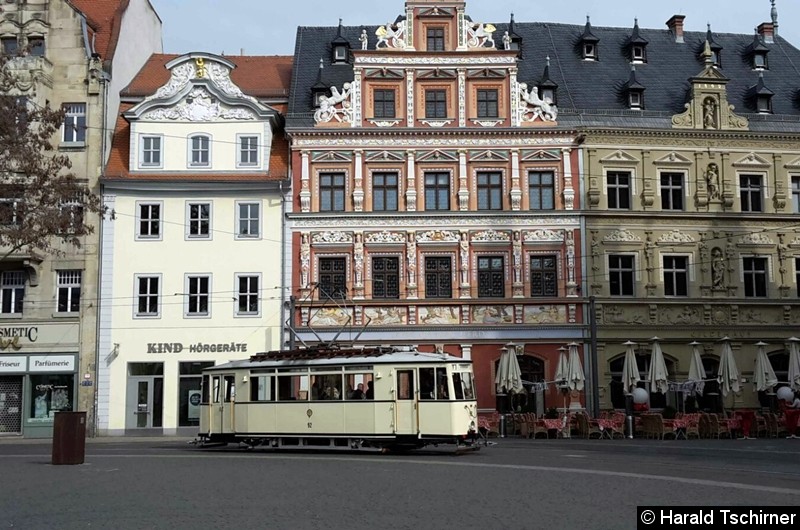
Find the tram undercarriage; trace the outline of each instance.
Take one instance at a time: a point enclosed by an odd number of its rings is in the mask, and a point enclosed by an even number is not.
[[[315,436],[311,437],[275,436],[260,436],[229,434],[216,434],[206,435],[200,434],[195,442],[199,448],[224,446],[231,444],[238,444],[240,448],[248,450],[256,448],[273,449],[286,449],[297,450],[301,449],[318,450],[358,450],[384,452],[405,452],[421,449],[427,446],[437,446],[441,445],[454,446],[456,452],[480,450],[480,444],[476,435],[470,435],[455,437],[432,437],[420,438],[413,436],[389,436],[385,438],[355,438]]]

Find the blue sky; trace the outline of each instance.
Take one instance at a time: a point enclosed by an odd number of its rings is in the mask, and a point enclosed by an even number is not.
[[[270,0],[151,0],[163,21],[164,51],[168,53],[203,51],[214,53],[258,55],[288,55],[293,53],[296,26],[334,26],[342,17],[345,25],[377,25],[392,21],[404,11],[404,0],[296,0],[289,2]],[[685,27],[687,31],[705,31],[708,22],[715,32],[752,33],[757,25],[770,20],[770,0],[558,0],[554,2],[538,2],[534,0],[468,0],[466,12],[476,22],[506,22],[513,11],[518,22],[551,22],[584,24],[586,15],[590,15],[593,26],[632,27],[634,17],[638,17],[640,27],[666,28],[665,23],[673,14],[686,14]],[[779,34],[800,48],[800,0],[777,0],[779,19]]]

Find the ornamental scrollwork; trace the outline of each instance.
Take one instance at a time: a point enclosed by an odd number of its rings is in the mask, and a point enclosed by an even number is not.
[[[334,119],[339,122],[353,123],[353,107],[351,99],[351,95],[354,88],[354,83],[345,82],[341,93],[336,86],[331,87],[332,96],[324,95],[320,97],[320,105],[314,115],[315,123],[327,123]]]

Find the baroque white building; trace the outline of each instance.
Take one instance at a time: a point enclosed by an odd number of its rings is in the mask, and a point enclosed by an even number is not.
[[[105,204],[115,212],[115,219],[104,223],[102,241],[101,288],[103,303],[100,320],[98,401],[98,433],[112,435],[145,431],[192,434],[199,418],[200,369],[278,346],[280,338],[282,291],[281,272],[283,193],[288,181],[288,148],[282,135],[280,112],[285,105],[291,69],[291,57],[221,57],[199,52],[180,56],[154,55],[122,94],[122,112],[116,128],[110,161],[102,181]]]

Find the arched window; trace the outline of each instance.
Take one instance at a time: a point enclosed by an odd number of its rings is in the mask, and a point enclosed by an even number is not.
[[[496,399],[496,406],[497,410],[502,412],[511,411],[516,411],[518,407],[520,412],[533,412],[538,414],[542,414],[546,408],[545,405],[545,392],[530,392],[530,387],[527,383],[545,382],[545,364],[543,360],[532,355],[518,355],[517,358],[520,368],[522,381],[528,392],[524,395],[510,397],[504,394],[497,394]],[[494,362],[495,372],[497,374],[499,363],[499,359]]]
[[[720,394],[720,385],[715,379],[719,371],[720,360],[718,356],[707,356],[701,356],[702,363],[706,374],[707,381],[705,383],[703,393],[699,400],[699,408],[704,411],[713,412],[717,412],[721,405]]]
[[[622,353],[609,361],[609,371],[611,376],[611,380],[609,386],[611,401],[614,408],[625,408],[625,395],[622,380],[622,372],[624,364],[625,355]],[[650,361],[651,357],[649,353],[636,354],[637,365],[639,372],[640,381],[637,387],[648,389],[650,385],[648,380]],[[666,407],[669,394],[662,394],[658,392],[650,392],[650,408],[655,408],[657,409]],[[665,362],[670,379],[674,379],[675,369],[675,361],[665,354]]]
[[[198,134],[189,137],[189,167],[206,167],[210,166],[210,136],[202,134]]]

